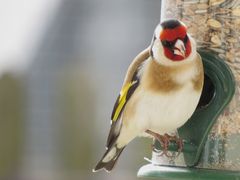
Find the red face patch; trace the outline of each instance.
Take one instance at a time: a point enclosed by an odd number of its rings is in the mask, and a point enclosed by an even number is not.
[[[160,35],[160,37],[159,37],[162,43],[164,42],[165,43],[167,42],[168,44],[164,46],[164,43],[163,46],[165,56],[173,61],[179,61],[183,60],[190,55],[192,49],[191,48],[191,44],[189,39],[187,35],[186,28],[183,26],[178,26],[178,27],[171,29],[164,29]],[[180,55],[176,53],[174,55],[174,50],[176,49],[175,44],[178,39],[183,41],[184,42],[185,50],[185,57]]]
[[[179,55],[174,55],[172,51],[169,49],[164,47],[164,53],[166,57],[174,61],[180,61],[184,59],[184,57]]]
[[[185,53],[185,57],[178,55],[174,54],[172,50],[166,47],[163,47],[165,56],[173,61],[179,61],[183,60],[189,56],[192,50],[191,48],[191,44],[189,38],[187,42],[185,45],[185,49],[186,49]]]
[[[164,29],[160,35],[160,40],[163,40],[172,41],[178,38],[184,38],[186,35],[186,28],[183,26],[178,26],[178,27],[171,29]]]

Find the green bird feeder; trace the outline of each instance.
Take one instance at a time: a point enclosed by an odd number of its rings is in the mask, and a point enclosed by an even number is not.
[[[188,28],[188,32],[196,39],[198,47],[198,51],[202,58],[205,72],[204,85],[201,98],[197,108],[192,116],[185,125],[178,129],[177,133],[179,137],[183,139],[184,144],[182,152],[179,156],[174,156],[178,150],[178,146],[174,142],[170,143],[168,150],[173,154],[173,157],[160,156],[158,152],[152,152],[152,157],[149,161],[150,163],[140,168],[138,175],[140,177],[154,177],[158,179],[170,180],[175,179],[201,179],[240,180],[240,83],[240,1],[235,0],[161,0],[161,19],[176,18],[185,23]],[[155,148],[161,151],[161,145],[156,141],[154,144]]]

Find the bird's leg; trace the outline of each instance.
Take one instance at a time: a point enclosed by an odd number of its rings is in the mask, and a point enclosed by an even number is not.
[[[160,143],[162,148],[162,152],[159,156],[166,155],[168,157],[173,157],[173,155],[170,155],[168,152],[168,148],[169,144],[171,141],[175,141],[178,146],[178,154],[176,155],[174,155],[174,157],[178,157],[181,152],[183,148],[183,141],[182,139],[177,137],[178,136],[171,136],[167,134],[161,135],[159,135],[159,134],[149,130],[146,130],[146,134],[147,133],[152,136]],[[158,153],[160,153],[161,151],[156,149],[152,143],[152,151]]]
[[[166,155],[168,157],[170,157],[167,152],[168,152],[169,140],[167,136],[165,134],[164,136],[160,135],[159,134],[149,130],[146,130],[146,133],[150,134],[152,136],[160,143],[162,148],[162,152],[159,156]],[[161,151],[157,150],[154,146],[153,144],[152,146],[152,150],[157,153],[160,153]]]
[[[149,130],[146,130],[145,132],[153,137],[157,140],[159,139],[159,136],[162,136]],[[160,153],[161,151],[156,149],[154,146],[154,144],[151,144],[151,148],[153,152]]]

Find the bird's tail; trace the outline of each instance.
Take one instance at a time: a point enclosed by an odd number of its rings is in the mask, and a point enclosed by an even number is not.
[[[119,157],[121,153],[125,147],[119,148],[115,145],[113,145],[113,146],[107,149],[107,150],[100,161],[98,163],[93,170],[93,172],[96,172],[101,170],[102,169],[103,169],[108,172],[110,172],[113,168]]]

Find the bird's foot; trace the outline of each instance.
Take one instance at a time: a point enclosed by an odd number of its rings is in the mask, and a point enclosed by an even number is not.
[[[159,154],[159,156],[161,156],[165,155],[167,157],[171,158],[175,157],[174,158],[178,157],[181,152],[183,148],[183,143],[182,139],[177,137],[178,136],[171,136],[167,134],[161,135],[158,134],[149,130],[148,130],[145,132],[151,135],[161,144],[162,150],[159,150],[154,147],[154,145],[152,145],[152,151]],[[169,143],[172,142],[176,142],[176,143],[178,146],[178,153],[177,155],[173,154],[168,151]]]
[[[161,135],[160,134],[158,139],[157,139],[161,145],[162,149],[162,153],[158,155],[161,156],[165,155],[167,157],[172,157],[171,153],[169,153],[168,149],[170,141],[169,137],[164,134],[163,136]]]
[[[154,145],[152,145],[152,151],[158,154],[160,155],[158,156],[162,156],[164,155],[168,157],[171,157],[171,155],[169,155],[168,150],[169,142],[170,142],[167,136],[158,134],[158,133],[153,132],[149,130],[146,130],[146,133],[150,134],[152,136],[161,144],[162,150],[160,150],[156,149]]]
[[[178,154],[174,156],[178,157],[182,151],[183,149],[183,140],[180,138],[176,136],[171,136],[167,134],[163,135],[168,137],[167,138],[169,139],[169,142],[175,142],[178,146]]]

